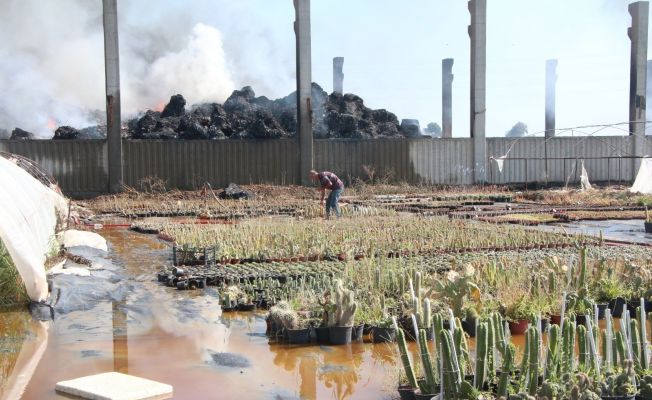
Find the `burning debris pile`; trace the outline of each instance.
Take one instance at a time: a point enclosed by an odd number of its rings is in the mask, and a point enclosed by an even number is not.
[[[179,94],[172,96],[169,102],[161,112],[149,110],[138,117],[130,120],[123,126],[122,133],[124,138],[140,139],[192,140],[201,139],[269,139],[295,137],[297,130],[296,107],[296,92],[274,101],[263,96],[257,97],[251,87],[247,86],[239,90],[235,90],[223,104],[207,103],[186,107],[186,100]],[[417,122],[400,124],[396,115],[383,109],[373,110],[365,106],[361,98],[352,94],[327,94],[319,85],[312,83],[312,105],[314,134],[316,138],[351,138],[362,139],[408,137],[420,137],[421,133]],[[55,132],[53,139],[101,139],[106,137],[106,126],[94,126],[79,130],[69,126],[61,126]],[[17,128],[12,132],[11,139],[29,139],[35,136]]]
[[[140,118],[128,122],[128,136],[134,139],[266,139],[293,137],[297,131],[296,108],[296,92],[280,99],[271,100],[263,96],[257,97],[252,88],[248,86],[236,91],[222,104],[213,103],[196,105],[185,111],[186,100],[180,95],[173,96],[162,112],[148,111]],[[413,130],[402,131],[396,116],[385,110],[373,110],[366,107],[360,97],[350,94],[343,95],[335,93],[328,95],[319,85],[312,83],[313,130],[316,138],[368,138],[408,136]]]

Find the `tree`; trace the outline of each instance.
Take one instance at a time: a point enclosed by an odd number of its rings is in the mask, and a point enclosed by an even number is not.
[[[524,135],[528,133],[528,128],[526,124],[520,121],[519,121],[508,131],[506,132],[505,136],[508,137],[521,137],[526,136]]]
[[[442,132],[441,128],[437,123],[433,122],[430,122],[424,130],[425,133],[433,137],[437,137],[437,138],[441,137]]]

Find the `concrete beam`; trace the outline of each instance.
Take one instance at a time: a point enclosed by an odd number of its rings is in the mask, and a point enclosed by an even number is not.
[[[646,115],[646,89],[647,61],[649,5],[648,1],[640,1],[629,4],[628,9],[632,19],[632,26],[627,30],[631,43],[630,76],[629,115],[629,129],[630,135],[634,136],[633,141],[633,154],[639,157],[644,156],[646,152],[645,127]],[[640,165],[640,159],[634,159],[634,171],[637,172]]]
[[[545,101],[545,137],[548,138],[555,137],[556,121],[556,90],[557,76],[556,71],[558,63],[556,59],[546,60],[546,78]]]
[[[474,169],[474,183],[479,184],[486,182],[486,138],[485,134],[486,120],[486,18],[487,4],[486,0],[470,0],[467,5],[471,16],[471,23],[468,28],[471,44],[471,58],[470,107],[470,134],[473,139]]]
[[[103,16],[104,38],[105,62],[106,103],[107,125],[108,167],[108,192],[115,193],[121,191],[123,182],[123,161],[121,131],[120,73],[119,66],[119,41],[118,37],[117,0],[103,0]]]
[[[652,98],[652,60],[647,59],[647,63],[646,84],[646,99],[649,98],[647,97]],[[652,111],[652,105],[651,103],[650,111]],[[647,113],[648,108],[646,106],[646,115]]]
[[[295,20],[294,27],[296,39],[296,66],[297,88],[297,130],[299,142],[300,154],[299,169],[300,167],[301,184],[306,185],[311,184],[308,174],[309,170],[313,168],[314,151],[313,142],[311,93],[312,78],[311,77],[311,41],[310,0],[294,0],[295,14]]]
[[[343,71],[344,57],[334,57],[333,60],[333,92],[336,93],[343,94],[343,85],[344,75]]]
[[[452,73],[452,68],[455,60],[451,58],[442,59],[442,138],[452,138],[452,84],[454,77]]]

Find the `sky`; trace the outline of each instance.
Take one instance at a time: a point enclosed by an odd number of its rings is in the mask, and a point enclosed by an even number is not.
[[[291,0],[118,0],[120,35],[123,117],[147,108],[158,108],[175,93],[183,93],[189,102],[224,101],[233,90],[250,84],[258,94],[277,99],[295,90],[294,12]],[[557,128],[626,122],[628,118],[630,42],[626,32],[630,23],[626,0],[487,0],[487,136],[503,136],[518,120],[528,124],[529,134],[541,134],[544,128],[545,60],[553,58],[559,59],[557,90]],[[467,32],[470,17],[465,0],[312,0],[312,78],[328,92],[332,91],[332,57],[344,56],[345,92],[360,95],[371,108],[385,108],[403,118],[418,118],[423,128],[430,122],[441,123],[441,59],[453,57],[453,137],[469,137],[469,38]],[[93,122],[86,109],[102,109],[104,103],[103,44],[100,0],[4,0],[0,23],[0,65],[0,128],[25,127],[46,136],[53,125],[71,124],[79,126]],[[623,134],[623,125],[600,134]],[[591,133],[594,129],[578,129],[565,134]]]

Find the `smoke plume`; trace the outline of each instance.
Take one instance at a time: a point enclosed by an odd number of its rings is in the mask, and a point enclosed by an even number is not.
[[[34,133],[41,138],[50,138],[58,125],[70,125],[79,128],[104,122],[104,59],[101,0],[60,0],[54,1],[32,0],[4,0],[0,17],[0,90],[0,129],[11,131],[15,126]],[[132,2],[118,1],[120,39],[121,85],[123,119],[141,110],[161,108],[173,93],[183,93],[189,104],[204,102],[223,102],[240,83],[237,78],[257,73],[238,63],[243,57],[235,53],[227,55],[221,31],[201,19],[207,14],[191,11],[185,1],[177,4],[162,2]],[[244,58],[251,65],[263,65],[262,60],[252,60],[250,56]]]

